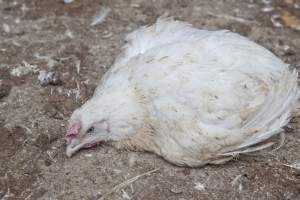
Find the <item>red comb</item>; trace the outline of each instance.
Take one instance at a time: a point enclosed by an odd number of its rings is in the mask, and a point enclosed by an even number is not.
[[[68,130],[66,136],[67,138],[71,140],[75,138],[76,138],[76,137],[79,133],[79,131],[81,127],[81,126],[80,122],[75,122],[77,123],[72,124]]]

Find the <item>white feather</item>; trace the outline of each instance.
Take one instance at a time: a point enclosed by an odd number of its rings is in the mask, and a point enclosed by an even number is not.
[[[220,164],[230,159],[229,155],[235,155],[239,153],[256,151],[267,147],[272,143],[258,147],[249,147],[264,141],[281,132],[281,128],[288,123],[299,95],[297,81],[297,72],[289,70],[288,66],[266,49],[242,36],[225,30],[215,31],[199,30],[184,22],[176,21],[171,18],[160,18],[153,26],[140,28],[127,36],[127,43],[122,54],[118,57],[109,71],[105,74],[92,99],[77,112],[86,124],[97,119],[106,118],[110,121],[113,137],[108,138],[116,141],[129,140],[134,141],[130,145],[135,146],[139,149],[155,152],[171,162],[180,165],[198,166],[210,163]],[[144,127],[151,127],[151,134],[139,131]]]
[[[106,7],[102,7],[97,15],[95,15],[93,20],[91,24],[91,26],[94,26],[103,22],[111,10],[111,9]]]

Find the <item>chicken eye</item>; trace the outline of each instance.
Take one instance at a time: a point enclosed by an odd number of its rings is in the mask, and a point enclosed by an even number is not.
[[[91,127],[87,130],[87,133],[92,133],[94,131],[94,127],[93,126]]]

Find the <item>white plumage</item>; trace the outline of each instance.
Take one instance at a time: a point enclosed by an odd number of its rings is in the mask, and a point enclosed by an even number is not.
[[[281,128],[287,124],[298,98],[297,73],[266,49],[242,36],[225,30],[215,31],[199,30],[184,22],[176,21],[170,18],[160,18],[154,25],[141,28],[129,34],[126,39],[128,43],[109,71],[105,74],[91,99],[73,113],[67,135],[67,155],[71,156],[75,151],[102,141],[110,143],[119,148],[125,148],[135,150],[143,150],[153,152],[178,165],[199,166],[210,163],[219,164],[231,159],[233,155],[246,151],[252,146],[261,142],[281,132]],[[266,146],[250,150],[258,150]]]

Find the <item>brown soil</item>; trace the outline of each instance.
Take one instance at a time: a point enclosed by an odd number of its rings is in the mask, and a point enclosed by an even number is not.
[[[185,20],[200,28],[215,29],[227,29],[238,32],[265,46],[292,66],[300,68],[300,32],[295,25],[300,19],[300,8],[295,7],[296,0],[272,0],[270,4],[274,9],[269,12],[263,12],[267,1],[249,0],[201,0],[134,0],[130,1],[104,0],[76,0],[70,4],[64,4],[62,0],[0,0],[0,199],[97,199],[121,182],[155,168],[161,168],[158,172],[145,176],[121,190],[115,192],[107,199],[172,199],[176,200],[207,199],[300,199],[300,176],[295,170],[284,165],[293,163],[300,160],[300,138],[298,128],[300,124],[299,118],[294,118],[286,130],[286,141],[283,147],[274,152],[265,151],[255,156],[242,156],[224,165],[212,166],[196,169],[177,167],[170,164],[155,155],[143,153],[118,151],[108,146],[100,146],[80,152],[70,159],[66,157],[64,137],[66,122],[72,111],[90,97],[98,81],[119,53],[124,42],[123,38],[129,32],[142,25],[154,22],[157,17],[167,12],[178,19]],[[39,81],[38,76],[40,70],[54,71],[60,76],[59,84],[42,85]],[[102,6],[109,7],[111,11],[103,23],[95,26],[90,26],[93,18]],[[20,76],[13,76],[11,71],[27,64],[37,67]],[[279,21],[284,26],[275,28],[270,19],[274,14],[285,15],[285,19]],[[77,73],[76,65],[80,62],[80,73]]]

